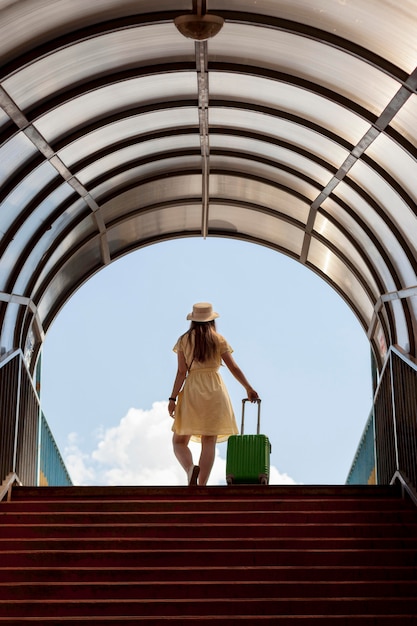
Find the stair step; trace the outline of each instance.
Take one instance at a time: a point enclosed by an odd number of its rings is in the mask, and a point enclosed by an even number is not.
[[[402,612],[409,615],[417,612],[417,601],[412,599],[379,596],[364,598],[351,597],[347,598],[332,597],[314,598],[305,598],[301,597],[287,598],[266,597],[261,599],[254,598],[166,599],[151,598],[147,599],[95,600],[59,600],[1,601],[0,606],[0,614],[5,617],[25,617],[31,615],[36,608],[37,617],[55,617],[62,614],[74,617],[79,617],[103,615],[110,616],[133,616],[138,619],[149,616],[185,616],[197,618],[201,615],[248,616],[246,615],[295,616],[325,615],[336,616],[375,615],[376,606],[378,615],[401,615]]]
[[[387,615],[351,615],[347,616],[317,615],[304,616],[254,615],[233,616],[227,615],[199,616],[183,616],[179,617],[165,616],[140,616],[140,626],[153,626],[166,623],[170,626],[181,626],[185,623],[201,626],[212,626],[213,622],[224,625],[227,621],[227,626],[241,626],[247,624],[251,626],[259,622],[264,625],[288,626],[289,622],[293,626],[333,626],[352,626],[354,620],[355,626],[391,626],[399,624],[403,626],[415,626],[416,618],[414,614],[408,615],[403,614],[386,616]],[[111,625],[138,626],[138,619],[134,617],[119,616],[115,617],[101,616],[89,616],[88,618],[59,616],[59,623],[72,624],[79,626],[88,626],[92,623]],[[50,623],[57,624],[57,617],[43,617],[39,619],[25,618],[25,623]],[[11,626],[15,624],[22,625],[22,618],[7,617],[3,619],[0,615],[0,624],[5,623]]]
[[[124,500],[160,500],[165,502],[182,500],[202,499],[208,499],[232,501],[237,498],[255,499],[257,498],[278,500],[330,498],[370,498],[374,500],[380,498],[397,500],[401,493],[400,487],[391,485],[378,486],[374,485],[307,485],[286,486],[282,485],[242,485],[236,486],[183,487],[144,487],[130,486],[114,487],[86,486],[56,487],[43,487],[17,486],[13,488],[13,501],[22,500],[37,500],[41,497],[47,499],[60,499],[64,501],[70,499]]]
[[[188,523],[191,517],[194,524],[218,524],[222,523],[239,525],[244,524],[263,524],[266,519],[269,523],[294,524],[322,523],[333,524],[342,523],[355,524],[360,523],[377,524],[382,521],[387,524],[412,524],[416,522],[416,511],[359,511],[355,512],[337,511],[317,511],[313,513],[307,511],[287,512],[283,511],[233,512],[229,511],[185,512],[148,512],[144,510],[135,512],[79,512],[75,511],[69,512],[64,511],[49,513],[14,513],[11,509],[5,512],[0,509],[0,524],[32,525],[51,524],[83,524],[87,525],[100,523],[112,525],[117,524],[154,524],[163,523],[168,525]]]
[[[168,525],[161,523],[148,523],[126,524],[122,523],[110,525],[102,523],[90,524],[70,524],[66,523],[54,524],[43,523],[38,525],[22,524],[1,524],[1,539],[55,539],[73,537],[86,539],[139,538],[171,538],[186,537],[190,539],[215,537],[243,539],[256,537],[261,534],[263,538],[320,538],[324,539],[335,538],[367,538],[371,539],[386,538],[417,538],[417,522],[408,524],[394,523],[389,524],[383,523],[372,524],[366,523],[357,523],[354,527],[349,523],[338,524],[334,523],[277,523],[262,519],[262,527],[258,524],[196,523],[192,521]]]
[[[246,549],[232,550],[228,547],[222,550],[212,549],[185,550],[177,549],[165,550],[161,549],[133,550],[126,552],[122,550],[84,550],[50,551],[46,550],[30,551],[6,551],[2,553],[2,562],[10,567],[23,566],[33,567],[40,566],[56,567],[65,562],[68,567],[131,567],[137,565],[144,567],[157,566],[202,566],[216,566],[226,564],[238,566],[248,565],[269,566],[278,564],[294,566],[307,565],[338,565],[342,566],[355,565],[378,565],[384,567],[399,565],[414,566],[417,561],[416,552],[405,549],[388,550],[356,549],[316,549],[294,550],[289,549],[275,550],[266,548],[257,550]]]
[[[348,598],[363,599],[375,597],[381,593],[383,596],[405,601],[414,598],[417,606],[417,581],[339,581],[335,582],[299,581],[266,581],[261,578],[254,585],[253,581],[235,581],[229,580],[207,581],[196,581],[192,580],[182,581],[161,582],[155,580],[151,582],[67,583],[54,582],[47,585],[37,582],[22,584],[0,584],[0,596],[3,601],[21,601],[72,602],[78,600],[107,602],[110,597],[113,601],[125,600],[145,600],[151,598],[155,600],[205,600],[230,599],[234,600],[276,598],[281,600],[300,597],[304,599],[335,598],[344,599]]]
[[[57,551],[123,551],[174,550],[181,549],[185,551],[220,550],[238,551],[242,549],[255,551],[266,550],[276,551],[289,550],[303,551],[308,550],[360,550],[364,549],[373,550],[407,550],[417,552],[417,537],[392,537],[374,538],[352,537],[320,538],[294,537],[272,537],[268,536],[260,537],[208,537],[190,538],[185,536],[167,537],[137,537],[133,538],[119,537],[107,538],[99,537],[89,538],[75,536],[67,538],[51,538],[29,539],[25,538],[11,539],[0,539],[0,553],[17,551],[22,552],[46,551],[50,552]]]
[[[147,582],[156,581],[160,582],[209,581],[233,581],[256,582],[260,580],[282,582],[354,582],[363,581],[367,582],[378,581],[417,581],[417,566],[392,566],[388,567],[372,566],[347,566],[335,565],[313,566],[309,565],[293,566],[278,565],[266,566],[247,565],[243,566],[226,565],[220,566],[209,566],[184,567],[180,566],[144,567],[140,566],[99,568],[89,567],[77,568],[67,567],[0,567],[0,583],[53,583],[57,582],[74,583]]]
[[[416,614],[383,615],[379,614],[367,615],[310,615],[306,616],[292,615],[281,616],[277,615],[264,615],[235,615],[186,616],[174,617],[170,615],[166,616],[143,616],[139,617],[141,626],[153,626],[167,623],[171,626],[183,626],[184,623],[192,625],[205,626],[213,626],[213,622],[220,625],[235,626],[253,625],[258,622],[265,626],[271,625],[278,626],[322,626],[352,626],[353,622],[357,626],[392,626],[396,625],[407,626],[416,626]],[[38,622],[44,624],[62,624],[81,626],[90,626],[92,622],[96,624],[105,624],[111,626],[116,626],[121,623],[125,626],[137,626],[139,622],[137,617],[119,616],[101,616],[77,617],[60,616],[58,623],[56,617],[48,617],[36,618],[28,617],[24,618],[24,623],[31,623]],[[22,617],[0,617],[0,624],[4,623],[10,626],[17,624],[21,626],[22,622]]]
[[[184,498],[166,501],[157,499],[109,499],[97,500],[86,497],[82,499],[73,499],[69,498],[62,500],[57,498],[47,499],[48,498],[11,501],[6,506],[15,513],[54,512],[69,512],[73,511],[86,512],[141,512],[168,513],[183,512],[188,514],[209,512],[215,510],[219,512],[245,512],[274,511],[285,512],[302,511],[306,512],[327,511],[353,512],[399,510],[399,501],[392,498],[376,499],[371,497],[367,498],[310,498],[306,499],[292,498],[286,500],[266,498],[235,498],[231,500],[204,498]],[[412,510],[404,501],[404,510]]]

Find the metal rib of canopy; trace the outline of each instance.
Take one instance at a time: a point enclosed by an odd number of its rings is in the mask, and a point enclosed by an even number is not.
[[[92,4],[81,0],[0,2],[0,345],[3,353],[20,346],[31,359],[60,309],[82,282],[122,255],[155,242],[188,236],[235,238],[268,246],[304,264],[332,285],[354,311],[369,339],[379,366],[392,343],[416,357],[417,313],[417,98],[417,1],[376,0],[228,0],[211,0],[206,10],[226,20],[219,34],[205,42],[184,38],[174,26],[174,17],[192,12],[192,0],[95,0]]]

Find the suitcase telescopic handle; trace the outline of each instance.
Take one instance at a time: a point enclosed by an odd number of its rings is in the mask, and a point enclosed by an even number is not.
[[[251,401],[247,398],[243,398],[245,399],[242,399],[242,410],[241,431],[241,435],[245,434],[244,433],[244,424],[245,406],[246,402],[250,402]],[[260,415],[261,399],[257,397],[256,402],[258,406],[257,419],[257,434],[260,434]]]

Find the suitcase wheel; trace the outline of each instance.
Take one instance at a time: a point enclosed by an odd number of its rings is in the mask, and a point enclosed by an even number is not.
[[[258,477],[258,484],[267,485],[269,484],[269,479],[267,475],[265,474],[260,474]],[[226,481],[227,485],[233,485],[235,476],[231,474],[227,474],[229,475],[226,475]]]

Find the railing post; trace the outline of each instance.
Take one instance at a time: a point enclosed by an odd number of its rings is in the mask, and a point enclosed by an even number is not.
[[[20,409],[21,389],[22,367],[22,359],[20,356],[18,359],[18,372],[17,389],[16,400],[15,423],[14,448],[13,451],[13,463],[12,472],[16,474],[17,462],[17,453],[18,445],[19,425]]]
[[[372,408],[373,434],[373,442],[374,460],[375,468],[374,466],[375,476],[375,484],[378,485],[379,483],[379,473],[378,462],[377,437],[376,412],[375,411],[375,396],[373,397]]]
[[[395,387],[394,373],[393,368],[393,364],[392,351],[390,351],[389,356],[391,391],[392,412],[393,426],[394,438],[395,452],[395,457],[396,471],[400,471],[399,462],[398,437],[397,428],[396,408]]]

